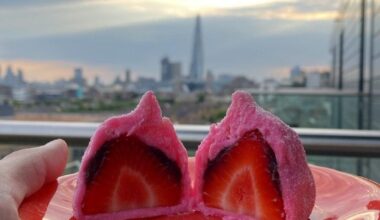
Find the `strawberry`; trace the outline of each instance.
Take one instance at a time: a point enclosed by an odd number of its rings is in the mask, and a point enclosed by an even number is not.
[[[262,220],[276,220],[285,219],[285,213],[283,207],[283,202],[279,184],[279,180],[276,160],[273,151],[262,137],[257,129],[245,135],[232,146],[225,148],[219,153],[215,159],[209,161],[206,169],[204,173],[204,181],[202,191],[203,200],[206,206],[253,217]]]
[[[98,151],[93,159],[89,162],[86,174],[86,189],[82,204],[82,210],[84,214],[94,214],[115,212],[125,210],[156,207],[163,207],[175,205],[180,202],[182,193],[181,180],[182,179],[181,172],[177,164],[166,156],[163,152],[156,148],[145,144],[137,136],[128,136],[122,135],[105,143]]]

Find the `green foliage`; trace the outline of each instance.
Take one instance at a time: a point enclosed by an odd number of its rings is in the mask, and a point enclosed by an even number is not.
[[[67,106],[62,109],[63,112],[70,112],[74,113],[89,112],[94,112],[92,113],[101,112],[123,111],[134,108],[137,104],[138,103],[134,100],[125,100],[116,99],[112,100],[99,100],[95,101],[89,100],[76,100],[69,102]]]
[[[197,96],[197,103],[203,103],[204,102],[206,98],[206,94],[202,93],[199,93]]]
[[[226,110],[224,109],[216,109],[218,110],[211,111],[207,118],[208,122],[213,123],[219,122],[225,115],[226,114]]]

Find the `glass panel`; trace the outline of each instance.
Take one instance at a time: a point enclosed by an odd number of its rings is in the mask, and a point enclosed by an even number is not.
[[[315,155],[309,155],[308,158],[309,163],[317,165],[331,168],[350,173],[356,175],[360,175],[374,180],[380,182],[380,174],[378,171],[378,167],[380,167],[380,158],[358,157],[325,156]],[[78,171],[80,165],[80,161],[84,152],[85,148],[84,146],[79,147],[75,146],[70,148],[69,159],[65,172],[66,174],[73,173]],[[17,145],[11,144],[0,143],[0,158],[15,150],[22,149],[23,147]],[[195,152],[194,150],[189,150],[189,156],[194,156]]]

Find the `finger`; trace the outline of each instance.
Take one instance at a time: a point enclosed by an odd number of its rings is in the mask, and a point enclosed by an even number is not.
[[[0,219],[15,220],[19,220],[18,211],[18,209],[13,198],[10,197],[10,195],[0,194]]]
[[[0,193],[11,195],[17,208],[24,198],[32,194],[42,187],[46,183],[54,180],[63,173],[67,161],[68,153],[67,144],[62,140],[58,139],[50,142],[45,145],[40,147],[21,150],[10,154],[0,161]]]

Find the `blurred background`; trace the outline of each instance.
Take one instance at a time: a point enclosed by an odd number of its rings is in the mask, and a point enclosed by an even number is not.
[[[329,167],[380,181],[380,77],[380,0],[342,0],[338,1],[322,0],[234,0],[173,1],[165,0],[109,0],[51,1],[0,1],[0,157],[20,148],[39,145],[52,138],[59,137],[66,139],[72,148],[67,173],[76,171],[89,138],[97,125],[108,117],[128,112],[134,108],[142,94],[148,90],[154,90],[159,100],[164,115],[170,117],[190,153],[194,154],[197,144],[207,132],[208,126],[224,117],[232,92],[239,89],[250,92],[261,106],[277,115],[288,124],[296,129],[305,145],[310,163]]]

